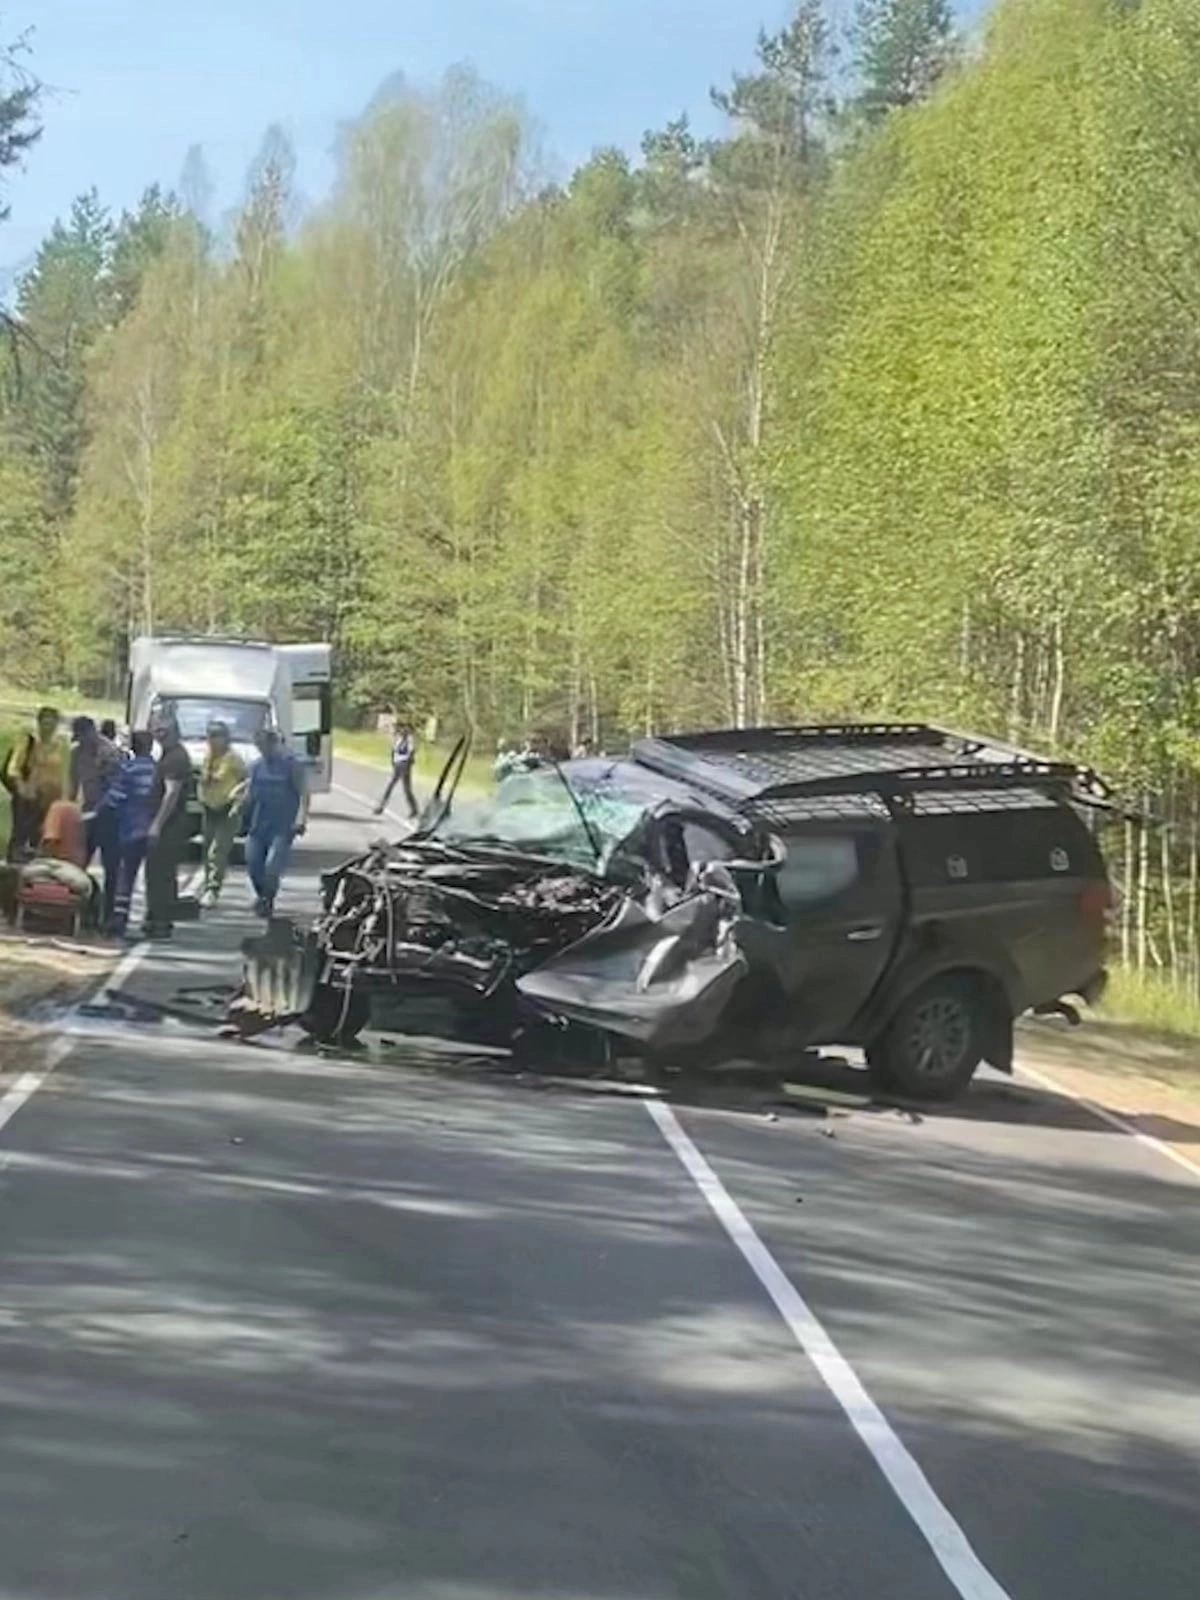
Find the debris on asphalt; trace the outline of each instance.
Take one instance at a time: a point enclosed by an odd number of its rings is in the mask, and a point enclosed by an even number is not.
[[[868,1095],[829,1088],[816,1084],[787,1081],[780,1086],[791,1101],[807,1102],[819,1106],[828,1113],[836,1108],[844,1110],[869,1109],[872,1101]]]

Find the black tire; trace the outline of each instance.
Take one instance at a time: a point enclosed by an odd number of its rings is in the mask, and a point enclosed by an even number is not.
[[[884,1033],[868,1053],[869,1065],[882,1087],[906,1098],[930,1102],[952,1100],[965,1091],[983,1057],[986,1034],[985,997],[979,988],[966,977],[950,975],[931,979],[900,1005]]]
[[[319,985],[315,991],[308,1009],[300,1019],[300,1026],[320,1044],[346,1045],[354,1042],[368,1025],[371,1010],[369,997],[351,987],[348,993],[344,987],[335,985]]]

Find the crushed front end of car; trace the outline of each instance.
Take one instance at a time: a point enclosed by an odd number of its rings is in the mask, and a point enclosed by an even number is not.
[[[732,874],[710,863],[698,871],[664,845],[676,808],[685,803],[695,812],[696,797],[621,764],[591,761],[521,773],[505,780],[496,797],[452,815],[447,807],[407,840],[380,844],[323,875],[321,913],[295,950],[318,954],[316,977],[291,1016],[317,1037],[341,1043],[362,1029],[375,999],[386,995],[402,1019],[404,999],[422,995],[448,999],[471,1037],[511,1045],[540,1024],[604,1038],[634,1052],[698,1045],[714,1033],[747,966],[736,934],[744,912]],[[734,833],[745,826],[731,816],[722,819]],[[278,989],[275,965],[262,965]]]

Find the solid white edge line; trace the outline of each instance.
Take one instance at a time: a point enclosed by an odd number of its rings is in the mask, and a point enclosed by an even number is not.
[[[48,1045],[43,1064],[39,1070],[22,1073],[0,1097],[0,1132],[4,1129],[68,1056],[80,1039],[76,1029],[78,1004],[86,1002],[80,1001],[70,1008],[64,1017],[60,1036]],[[104,990],[119,990],[133,974],[152,948],[149,941],[141,941],[125,952],[110,974],[98,977],[96,984],[87,990],[88,995]],[[203,880],[204,873],[201,866],[184,885],[184,893],[194,893]]]
[[[1195,1179],[1200,1179],[1200,1165],[1155,1136],[1144,1132],[1124,1117],[1072,1090],[1048,1075],[1018,1060],[1017,1070],[1019,1075],[1028,1078],[1043,1088],[1071,1100],[1100,1121],[1123,1133],[1143,1146],[1185,1170]]]
[[[671,1109],[663,1100],[646,1100],[645,1109],[732,1242],[753,1271],[795,1339],[875,1461],[962,1600],[1010,1600],[1009,1596],[979,1560],[961,1529],[812,1310],[792,1284]]]

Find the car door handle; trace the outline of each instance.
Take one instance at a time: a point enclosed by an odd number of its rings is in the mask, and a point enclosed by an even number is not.
[[[881,924],[874,924],[855,928],[848,932],[846,936],[847,940],[853,942],[869,942],[878,940],[882,937],[885,927]]]

